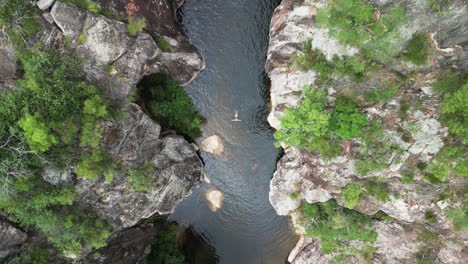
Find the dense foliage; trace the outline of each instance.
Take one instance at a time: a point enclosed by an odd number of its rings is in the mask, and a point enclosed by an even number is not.
[[[127,170],[127,176],[130,183],[134,189],[141,192],[145,192],[149,191],[152,187],[153,183],[155,180],[155,168],[156,170],[154,163],[150,162],[151,161],[146,161],[145,163],[136,168]]]
[[[102,220],[87,212],[82,212],[78,207],[73,204],[77,197],[72,188],[67,186],[53,186],[45,182],[39,177],[31,177],[24,179],[20,179],[16,183],[17,192],[15,196],[9,199],[0,201],[0,209],[10,214],[14,215],[18,222],[26,226],[32,226],[45,233],[52,244],[59,249],[70,254],[77,255],[81,253],[82,248],[97,249],[106,245],[106,241],[110,233],[110,227]]]
[[[151,253],[147,257],[146,263],[151,264],[181,264],[186,263],[184,255],[180,251],[177,246],[176,236],[177,230],[177,226],[173,224],[170,224],[162,230],[156,237],[151,249]]]
[[[377,18],[374,7],[368,1],[358,0],[336,0],[326,8],[320,9],[317,15],[317,22],[320,27],[328,28],[330,34],[341,42],[361,49],[365,58],[381,61],[386,61],[398,55],[401,38],[398,28],[405,22],[406,18],[404,9],[397,5],[390,8]]]
[[[421,32],[416,32],[413,36],[408,42],[405,49],[403,53],[403,57],[404,59],[413,63],[417,65],[423,65],[427,63],[428,58],[432,51],[431,39],[429,34]]]
[[[332,110],[330,121],[330,127],[331,131],[335,132],[340,138],[345,139],[349,139],[360,136],[363,130],[367,123],[367,119],[366,115],[360,112],[355,102],[351,98],[343,96],[339,96],[336,100],[333,111]]]
[[[346,76],[356,81],[360,81],[365,80],[369,72],[375,71],[378,67],[370,63],[370,61],[355,57],[345,57],[341,58],[335,55],[331,60],[327,60],[326,56],[318,49],[314,49],[312,46],[312,41],[306,41],[302,47],[302,52],[293,54],[292,59],[295,65],[304,70],[310,70],[312,69],[316,71],[318,75],[318,80],[322,83],[327,82],[333,74],[340,76]]]
[[[57,170],[74,164],[80,160],[82,155],[90,152],[91,157],[95,158],[95,153],[105,153],[97,148],[100,137],[99,120],[109,118],[108,103],[100,96],[98,87],[84,83],[80,61],[74,56],[53,51],[23,52],[19,57],[24,70],[23,78],[17,82],[15,90],[0,95],[0,158],[0,181],[3,190],[0,199],[0,209],[13,216],[21,225],[33,227],[46,234],[49,241],[60,250],[71,255],[79,255],[83,249],[91,250],[103,247],[110,233],[110,228],[107,223],[90,212],[84,211],[75,204],[78,198],[72,187],[63,185],[53,186],[42,180],[41,176],[46,166]],[[109,159],[99,164],[106,168],[113,165]],[[77,170],[81,172],[88,159],[84,159]],[[90,178],[97,176],[101,171],[84,175]]]
[[[136,35],[144,29],[146,25],[146,23],[144,19],[135,19],[131,17],[130,17],[128,22],[127,29],[129,34],[132,35]]]
[[[346,207],[351,208],[355,206],[360,203],[361,199],[362,190],[361,187],[356,184],[352,183],[351,183],[347,185],[342,189],[342,195],[344,199]]]
[[[199,115],[190,98],[181,86],[174,81],[169,79],[162,75],[152,75],[143,79],[140,85],[141,94],[153,117],[157,119],[164,127],[174,129],[178,132],[188,136],[193,139],[199,137],[201,134],[200,127],[203,122],[203,118]]]
[[[5,31],[17,48],[25,46],[26,42],[26,38],[36,33],[39,29],[39,24],[34,17],[36,16],[34,8],[29,1],[21,0],[0,0],[0,28]]]
[[[375,242],[378,234],[372,230],[372,217],[347,208],[340,207],[335,201],[332,200],[327,202],[311,204],[305,203],[301,205],[300,210],[303,216],[303,222],[306,228],[306,236],[317,238],[320,240],[320,247],[324,253],[343,253],[350,250],[349,242],[356,240],[371,243]]]

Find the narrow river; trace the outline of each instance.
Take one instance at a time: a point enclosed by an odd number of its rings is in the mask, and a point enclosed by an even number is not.
[[[279,4],[279,0],[187,0],[181,12],[188,35],[206,59],[207,67],[187,89],[195,104],[207,121],[203,128],[203,137],[214,135],[220,136],[225,148],[223,157],[215,157],[210,154],[202,153],[208,176],[211,180],[211,184],[205,183],[188,198],[178,206],[171,218],[179,223],[189,226],[212,247],[219,263],[248,264],[284,264],[288,254],[297,240],[288,219],[277,215],[268,200],[269,182],[276,167],[276,161],[280,153],[273,145],[274,140],[271,129],[266,121],[269,105],[268,79],[264,73],[264,66],[268,44],[268,34],[271,15],[275,7]],[[219,211],[213,212],[208,208],[204,195],[205,191],[214,188],[221,190],[224,194],[224,203]],[[242,122],[231,122],[237,109]]]

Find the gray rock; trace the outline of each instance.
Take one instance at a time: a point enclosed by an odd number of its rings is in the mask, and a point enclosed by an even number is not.
[[[3,82],[7,86],[9,84],[16,78],[16,61],[15,52],[10,40],[6,32],[0,30],[0,62],[1,60],[0,67],[0,89]]]
[[[37,2],[37,6],[42,10],[46,10],[50,8],[55,1],[56,0],[40,0]]]
[[[53,24],[55,23],[53,18],[51,14],[47,12],[46,12],[42,14],[42,16],[48,23]]]
[[[129,88],[137,84],[140,80],[143,74],[158,73],[163,73],[184,85],[192,81],[205,66],[204,60],[195,49],[185,49],[179,41],[171,39],[172,48],[170,52],[162,52],[148,33],[140,32],[136,37],[128,35],[127,24],[98,15],[58,1],[52,8],[51,14],[55,22],[75,47],[78,55],[84,59],[84,69],[89,80],[99,82],[102,86],[111,87],[109,96],[114,99],[126,99]],[[115,72],[109,74],[105,69],[111,65],[115,68]]]
[[[69,5],[61,2],[56,2],[53,7],[51,11],[51,15],[57,25],[68,39],[74,39],[78,37],[81,32],[83,25],[87,15],[86,13],[74,6]]]
[[[154,175],[155,181],[148,192],[137,192],[131,186],[123,170],[117,172],[112,183],[107,182],[103,179],[91,180],[79,179],[76,189],[85,204],[91,208],[99,215],[110,222],[118,229],[129,227],[133,226],[143,218],[147,218],[155,214],[169,214],[174,210],[175,206],[191,193],[192,188],[198,184],[202,175],[203,167],[201,162],[191,144],[177,136],[159,138],[160,126],[143,113],[137,105],[129,105],[129,116],[121,122],[109,124],[104,141],[104,146],[121,165],[126,168],[133,168],[142,164],[147,159],[155,164],[156,170]]]
[[[0,261],[1,261],[12,255],[17,253],[19,249],[19,245],[25,242],[27,237],[25,233],[20,230],[16,228],[5,220],[1,218],[0,219]]]
[[[43,177],[44,180],[54,185],[65,184],[69,184],[73,183],[73,178],[74,178],[71,167],[64,170],[57,169],[49,167],[47,167],[44,172]]]

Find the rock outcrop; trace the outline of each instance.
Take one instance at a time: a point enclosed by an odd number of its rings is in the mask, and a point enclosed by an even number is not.
[[[26,241],[27,235],[22,231],[12,225],[6,220],[0,216],[0,238],[1,236],[0,245],[0,262],[4,260],[8,257],[15,254],[19,252],[19,246]]]
[[[74,176],[73,168],[58,172],[53,168],[46,169],[44,179],[53,184],[66,182],[75,184],[75,189],[81,195],[80,203],[111,223],[116,231],[134,226],[141,220],[156,214],[166,215],[171,213],[177,204],[191,193],[191,191],[200,181],[203,169],[202,163],[192,145],[182,137],[174,135],[164,137],[160,135],[161,127],[135,104],[130,104],[128,98],[130,93],[145,74],[160,72],[161,66],[173,63],[164,58],[171,57],[172,51],[162,51],[156,44],[152,36],[142,31],[135,36],[129,35],[126,23],[83,10],[75,6],[57,1],[51,8],[50,14],[56,26],[44,24],[38,38],[46,45],[60,46],[60,43],[71,45],[82,60],[86,78],[99,83],[108,97],[121,104],[121,109],[129,114],[121,121],[109,121],[103,124],[104,136],[101,142],[102,148],[109,152],[119,167],[111,183],[103,179],[87,180]],[[131,185],[125,171],[141,166],[146,162],[152,163],[155,168],[153,185],[146,191],[137,191]],[[187,76],[170,76],[181,82],[189,82],[204,66],[204,61],[193,48],[187,56],[196,56],[189,61],[197,66],[179,61],[178,71],[187,71]],[[181,80],[174,77],[186,78]]]
[[[204,60],[193,46],[189,50],[176,40],[166,41],[172,48],[159,47],[151,35],[145,32],[140,32],[133,36],[129,34],[126,23],[86,11],[74,6],[57,1],[52,7],[50,13],[56,25],[60,28],[60,32],[53,31],[49,32],[56,35],[55,39],[60,39],[62,34],[68,44],[75,48],[78,55],[84,59],[84,69],[90,81],[97,81],[103,86],[109,88],[109,96],[114,99],[124,99],[128,94],[128,90],[139,82],[144,74],[163,73],[182,84],[186,84],[193,80],[205,66]],[[159,40],[163,36],[156,36]]]
[[[83,203],[94,209],[97,214],[111,223],[118,229],[131,227],[138,223],[141,219],[150,217],[155,214],[170,214],[178,203],[190,194],[193,187],[199,183],[203,172],[203,166],[192,145],[180,136],[168,136],[160,138],[160,126],[140,110],[139,106],[132,104],[129,110],[129,116],[121,122],[113,122],[108,124],[107,132],[104,137],[104,146],[114,158],[120,162],[119,166],[127,168],[135,168],[146,162],[152,162],[156,168],[153,176],[155,180],[148,192],[140,192],[133,190],[124,171],[117,171],[111,184],[104,179],[91,180],[79,179],[76,189],[80,196]]]
[[[0,61],[3,63],[0,63],[0,93],[4,89],[10,89],[12,82],[16,77],[16,61],[14,49],[11,42],[9,37],[0,29]]]
[[[182,137],[172,134],[161,135],[161,127],[144,112],[138,105],[130,103],[129,96],[145,74],[165,73],[182,84],[188,84],[204,67],[204,60],[186,38],[182,37],[177,40],[167,39],[171,47],[167,49],[159,48],[155,39],[163,35],[151,35],[143,31],[135,35],[129,35],[126,23],[81,9],[73,5],[57,1],[39,1],[40,7],[44,11],[40,20],[41,30],[31,39],[32,43],[42,43],[43,47],[55,49],[73,49],[82,61],[86,79],[102,87],[104,95],[127,115],[123,119],[102,121],[103,136],[99,147],[108,152],[117,168],[112,181],[107,181],[101,177],[94,180],[89,180],[78,177],[75,172],[76,166],[72,165],[64,170],[50,167],[45,168],[43,179],[52,184],[72,184],[79,195],[79,206],[91,211],[109,222],[113,227],[109,246],[100,251],[103,255],[98,259],[99,263],[136,263],[145,253],[145,249],[160,229],[134,226],[144,219],[159,215],[164,219],[172,212],[179,202],[186,198],[199,183],[203,173],[203,165],[193,145]],[[17,252],[16,246],[24,242],[26,238],[26,234],[0,220],[0,259]],[[14,55],[4,41],[0,41],[1,81],[13,78],[16,73],[16,65]],[[154,170],[151,175],[144,175],[150,178],[152,183],[143,190],[137,190],[129,180],[128,171],[138,168],[149,163]],[[79,256],[87,263],[96,263],[95,255],[92,251],[89,256]],[[175,9],[163,9],[159,12],[170,12],[166,17],[175,19]],[[172,24],[177,24],[176,20],[158,20],[170,28]]]
[[[413,184],[402,183],[401,178],[408,164],[429,163],[442,148],[448,136],[448,130],[438,120],[440,113],[440,97],[434,93],[431,84],[436,75],[450,66],[458,68],[466,67],[468,60],[467,34],[468,28],[467,5],[462,1],[453,1],[444,14],[431,14],[427,1],[370,1],[379,9],[390,5],[399,4],[406,8],[407,21],[401,28],[402,43],[407,42],[416,31],[431,32],[436,50],[427,66],[403,65],[384,65],[390,69],[408,74],[411,70],[418,73],[413,82],[400,88],[400,92],[387,103],[367,103],[361,109],[369,119],[384,120],[384,138],[400,149],[388,154],[388,168],[362,176],[358,176],[354,154],[361,142],[354,140],[348,141],[345,153],[331,160],[324,160],[319,155],[284,145],[285,153],[278,163],[278,167],[270,184],[270,201],[279,215],[291,215],[299,233],[304,234],[297,211],[302,202],[312,203],[323,202],[334,199],[343,206],[342,189],[348,184],[378,178],[385,182],[387,189],[391,195],[387,201],[381,201],[366,195],[354,209],[365,214],[372,215],[382,211],[395,219],[391,221],[375,221],[374,228],[378,235],[373,263],[410,263],[420,251],[421,245],[417,237],[422,225],[439,234],[440,245],[434,249],[439,263],[461,263],[467,258],[466,245],[468,238],[466,231],[455,232],[451,220],[445,216],[444,209],[449,206],[459,207],[463,201],[463,196],[440,201],[439,197],[455,186],[466,186],[466,180],[453,176],[443,184],[432,185],[423,180],[424,174],[416,172]],[[315,27],[315,17],[318,9],[326,7],[327,1],[283,0],[279,7],[275,10],[270,28],[270,42],[266,70],[271,80],[271,96],[272,108],[268,120],[273,128],[280,129],[280,120],[286,109],[297,107],[303,98],[302,87],[313,84],[318,75],[314,70],[302,71],[291,66],[291,56],[302,51],[302,43],[310,40],[312,47],[320,50],[329,60],[334,56],[352,56],[358,53],[356,48],[344,45],[328,35],[327,29]],[[331,255],[323,254],[314,238],[303,237],[288,258],[291,263],[328,263]],[[382,75],[369,81],[358,83],[334,76],[335,84],[328,85],[328,100],[332,103],[338,93],[352,92],[362,95],[371,88],[379,85],[388,76]],[[424,215],[428,211],[436,213],[437,221],[429,224]],[[399,110],[407,107],[406,116],[402,117]],[[413,231],[408,231],[408,227],[414,227]]]

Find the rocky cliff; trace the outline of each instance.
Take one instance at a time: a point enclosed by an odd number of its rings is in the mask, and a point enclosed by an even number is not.
[[[121,256],[122,263],[135,263],[144,253],[147,246],[160,228],[150,228],[134,226],[139,222],[154,215],[168,215],[173,211],[177,204],[190,194],[192,189],[198,185],[203,169],[203,165],[193,146],[182,137],[174,134],[161,135],[161,126],[149,117],[138,105],[130,103],[129,96],[144,75],[162,72],[182,84],[186,84],[193,80],[204,67],[204,60],[182,32],[175,16],[176,9],[182,5],[181,1],[168,1],[162,7],[158,1],[134,2],[136,8],[142,3],[141,9],[151,8],[160,18],[151,13],[137,13],[139,19],[145,19],[150,32],[142,31],[134,35],[128,33],[127,24],[121,21],[126,19],[124,12],[118,21],[115,16],[109,17],[82,9],[74,5],[57,1],[38,1],[41,30],[30,41],[44,48],[63,50],[72,50],[82,61],[86,79],[103,87],[105,96],[117,104],[126,117],[118,120],[108,120],[100,124],[103,129],[103,136],[100,142],[100,147],[109,153],[114,161],[118,163],[119,168],[111,182],[99,177],[94,180],[88,180],[77,176],[75,165],[65,169],[46,168],[42,179],[52,184],[72,184],[80,197],[79,206],[93,212],[113,226],[110,245],[102,250],[100,263],[115,263],[116,256]],[[0,219],[0,231],[2,238],[6,238],[6,242],[0,244],[0,260],[18,252],[19,245],[26,240],[26,234]],[[8,88],[16,73],[16,66],[13,51],[6,40],[0,43],[0,56],[2,63],[0,70],[3,87]],[[139,167],[149,162],[155,166],[151,176],[154,180],[151,186],[145,186],[146,191],[139,191],[132,187],[125,172]],[[112,14],[119,13],[126,2],[112,1],[116,6],[106,6],[108,1],[101,6],[114,10]],[[97,263],[91,255],[87,257],[89,263]],[[115,255],[110,258],[104,254]],[[161,46],[161,41],[168,45]],[[145,233],[153,235],[141,235]],[[67,256],[73,258],[79,256]]]
[[[455,139],[449,135],[447,127],[439,121],[441,114],[441,96],[433,90],[433,84],[441,74],[449,69],[465,72],[468,61],[467,6],[465,1],[451,1],[443,7],[444,11],[437,10],[429,3],[435,1],[362,1],[373,5],[373,15],[377,23],[381,13],[396,5],[403,7],[407,19],[398,29],[400,38],[396,50],[401,53],[416,32],[428,32],[433,50],[426,65],[416,65],[400,59],[379,63],[382,69],[364,81],[356,81],[333,73],[330,81],[318,84],[319,88],[326,91],[328,103],[332,105],[338,96],[351,95],[358,99],[360,111],[366,115],[368,121],[374,120],[383,122],[384,129],[380,137],[395,147],[373,155],[384,155],[384,166],[363,175],[357,172],[358,157],[365,143],[360,138],[341,141],[342,152],[336,157],[327,160],[315,152],[282,144],[285,150],[270,185],[270,201],[279,215],[291,215],[298,232],[303,236],[289,256],[290,263],[326,263],[339,260],[348,263],[413,263],[426,260],[436,263],[463,263],[468,257],[466,249],[468,234],[466,229],[455,230],[453,218],[447,217],[450,208],[463,208],[466,179],[452,173],[443,181],[436,184],[428,182],[425,166],[433,161],[447,143]],[[303,43],[309,43],[313,52],[321,52],[327,60],[358,56],[360,50],[352,45],[345,44],[326,28],[317,26],[317,15],[320,11],[333,5],[332,1],[284,0],[274,12],[270,29],[270,42],[266,70],[272,82],[271,89],[272,109],[267,121],[275,128],[281,129],[281,119],[287,110],[297,108],[304,98],[303,86],[320,83],[318,69],[302,69],[293,62],[298,55],[306,53]],[[333,253],[323,251],[318,238],[310,234],[309,227],[315,225],[314,220],[306,225],[302,205],[327,202],[335,199],[340,206],[351,208],[370,217],[382,212],[387,216],[384,220],[373,217],[371,228],[378,236],[371,245],[372,253],[366,257],[356,257],[357,252]],[[396,78],[394,72],[404,76],[397,91],[388,101],[382,102],[371,101],[367,95],[375,87],[384,87],[388,80]],[[342,190],[349,185],[360,186],[358,203],[354,206],[347,203]],[[379,185],[379,191],[388,194],[384,198],[366,193],[366,186]],[[437,244],[424,239],[421,234],[427,232],[434,234]],[[341,241],[348,247],[361,248],[352,242]],[[404,180],[410,170],[412,178],[409,182]],[[425,247],[430,248],[425,255],[421,253]]]

